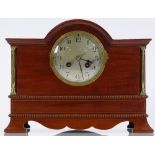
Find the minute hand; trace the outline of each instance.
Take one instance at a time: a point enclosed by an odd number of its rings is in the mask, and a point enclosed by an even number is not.
[[[83,73],[81,65],[80,60],[79,61],[80,70],[82,75],[83,80],[84,80]]]

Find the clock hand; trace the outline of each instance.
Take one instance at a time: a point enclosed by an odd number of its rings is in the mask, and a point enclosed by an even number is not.
[[[83,56],[88,52],[84,52],[84,53],[78,56],[77,56],[69,61],[67,62],[71,63],[71,66],[76,60],[79,61],[80,60],[82,56]],[[66,65],[67,67],[67,64]]]
[[[86,61],[85,66],[87,68],[89,68],[94,61],[87,60],[82,58],[79,59],[85,61]]]
[[[82,77],[84,81],[83,73],[81,65],[80,60],[78,61],[79,63],[80,69],[82,76]]]
[[[80,58],[80,60],[86,61],[88,63],[93,63],[93,61],[82,59],[84,58]]]
[[[88,53],[86,52],[85,52],[80,55],[76,55],[73,59],[72,58],[70,62],[73,63],[75,63],[73,62],[77,60],[78,61],[86,54]]]

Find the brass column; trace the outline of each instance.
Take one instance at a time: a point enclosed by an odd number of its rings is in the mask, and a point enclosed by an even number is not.
[[[15,58],[16,52],[15,54],[16,48],[15,46],[11,46],[11,95],[16,95],[16,91],[15,84],[16,86],[15,81]]]
[[[141,95],[146,95],[145,81],[145,51],[146,47],[141,47],[142,62],[141,60],[142,63],[141,68]]]

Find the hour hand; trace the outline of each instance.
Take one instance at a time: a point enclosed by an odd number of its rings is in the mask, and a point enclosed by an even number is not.
[[[81,58],[79,59],[85,61],[88,63],[94,63],[92,61]]]

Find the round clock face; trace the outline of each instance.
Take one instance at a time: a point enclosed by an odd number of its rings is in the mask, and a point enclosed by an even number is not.
[[[81,31],[72,31],[65,34],[58,39],[53,46],[52,50],[50,54],[50,64],[56,76],[61,80],[66,83],[70,85],[80,86],[87,85],[95,81],[101,74],[104,69],[105,64],[108,58],[108,55],[99,39],[93,35],[87,32]]]

